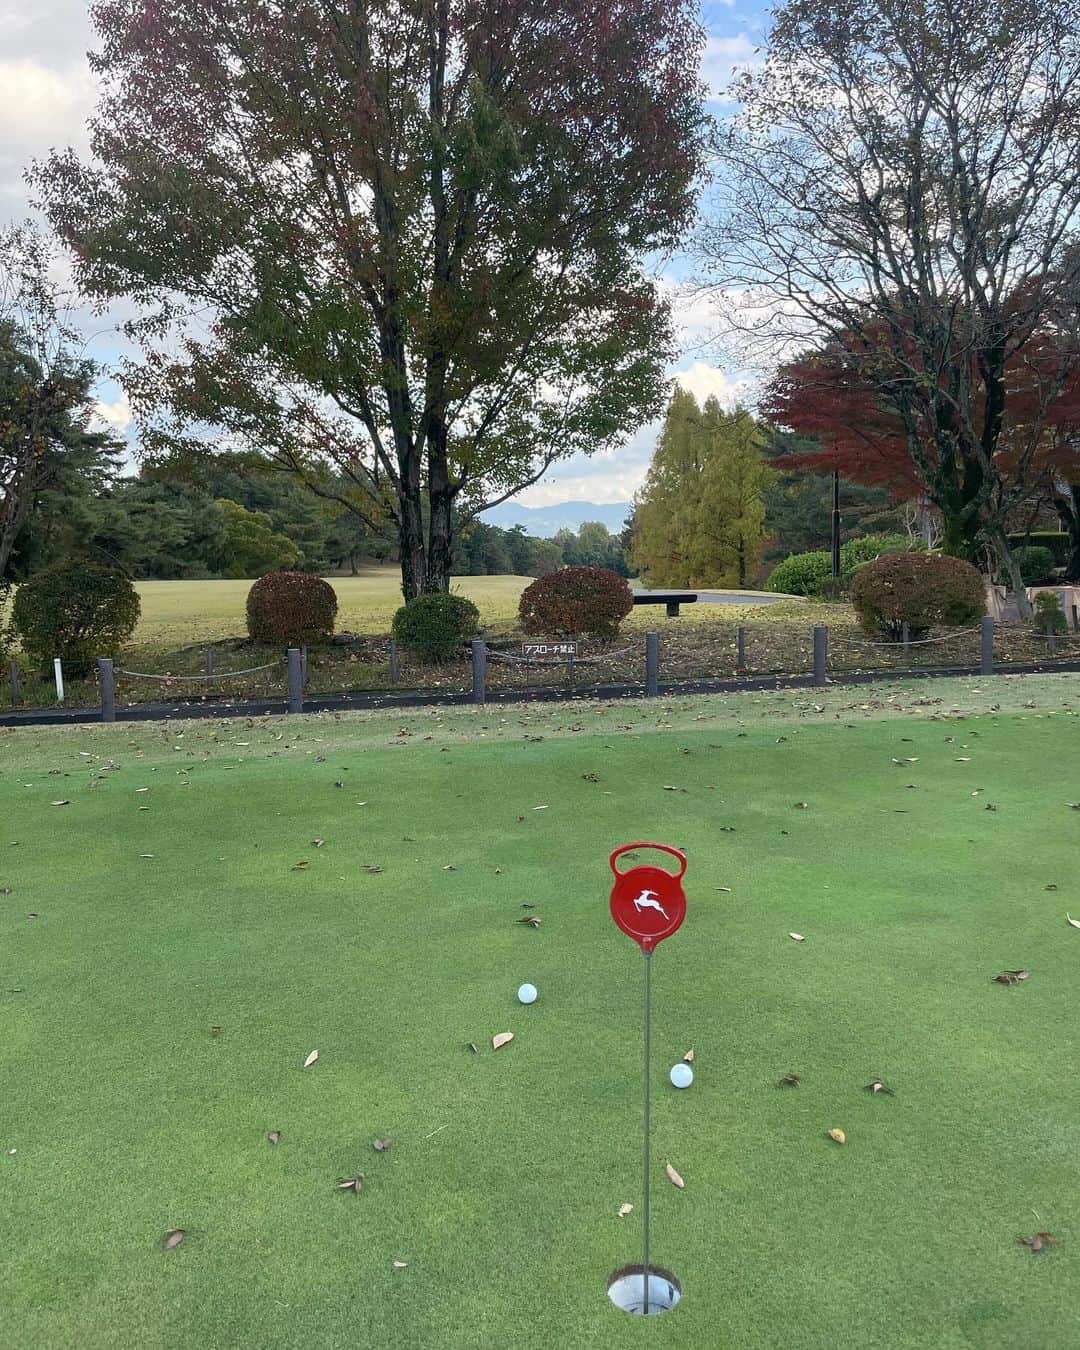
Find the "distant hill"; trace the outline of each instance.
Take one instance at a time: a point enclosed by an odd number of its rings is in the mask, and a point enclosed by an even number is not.
[[[530,536],[550,539],[561,529],[566,528],[576,533],[582,523],[589,521],[598,521],[606,525],[611,532],[616,534],[621,531],[631,510],[630,502],[600,504],[586,501],[569,501],[542,507],[528,507],[509,501],[487,510],[479,517],[482,521],[505,529],[520,524]]]

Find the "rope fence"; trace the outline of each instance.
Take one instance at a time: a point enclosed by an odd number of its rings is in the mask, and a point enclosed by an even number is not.
[[[831,634],[831,642],[839,645],[855,647],[867,647],[879,649],[886,649],[933,645],[953,641],[965,636],[980,633],[979,627],[971,627],[939,637],[924,639],[902,639],[886,642],[877,642],[867,639],[848,639]]]
[[[257,666],[234,671],[223,671],[210,674],[158,674],[134,671],[122,668],[116,669],[116,674],[138,679],[156,680],[170,682],[179,680],[192,681],[210,681],[227,679],[277,668],[286,663],[283,659]]]

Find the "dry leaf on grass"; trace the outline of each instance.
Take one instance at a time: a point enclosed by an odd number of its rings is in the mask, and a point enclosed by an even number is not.
[[[409,1263],[397,1260],[393,1260],[392,1263],[392,1268],[399,1270],[406,1269]]]
[[[70,804],[70,799],[64,799],[60,800],[51,801],[51,805],[56,807],[63,806]]]
[[[303,1068],[307,1068],[314,1064],[319,1059],[319,1053],[317,1049],[313,1049],[308,1055],[304,1061]]]
[[[374,1150],[379,1152],[386,1151],[393,1145],[393,1138],[377,1138],[372,1141]]]
[[[1067,921],[1069,925],[1077,929],[1080,929],[1080,920],[1070,917],[1067,912]]]
[[[684,1054],[683,1059],[684,1062],[691,1063],[694,1061],[694,1050],[690,1049]]]
[[[337,1183],[337,1189],[345,1191],[351,1190],[357,1197],[361,1192],[364,1180],[364,1174],[356,1174],[356,1177],[339,1179]]]
[[[321,837],[314,837],[311,842],[314,847],[318,848],[322,847],[325,843],[325,839]]]
[[[534,928],[538,928],[541,923],[540,917],[535,915],[528,915],[516,919],[514,923],[525,925]]]
[[[281,1136],[281,1132],[278,1130],[272,1130],[267,1133],[266,1139],[273,1145],[277,1145],[279,1143]]]
[[[789,932],[788,936],[796,942],[802,942],[806,940],[804,935],[794,932]]]
[[[807,809],[808,803],[804,801],[794,802],[793,806],[797,809]]]
[[[625,1203],[619,1207],[617,1213],[618,1217],[623,1218],[630,1214],[634,1208],[633,1204]]]
[[[168,1230],[163,1241],[163,1249],[166,1251],[171,1250],[178,1246],[183,1240],[185,1236],[186,1230],[179,1228]]]
[[[514,1039],[514,1035],[511,1031],[497,1034],[492,1037],[492,1046],[493,1050],[497,1050]]]
[[[890,1095],[894,1095],[893,1090],[883,1083],[879,1077],[875,1077],[869,1084],[865,1085],[864,1090],[868,1091],[875,1095],[882,1093]]]
[[[468,1048],[475,1054],[479,1054],[479,1049],[477,1045],[472,1042],[468,1042]]]
[[[993,977],[993,982],[996,982],[1008,985],[1016,984],[1026,980],[1030,977],[1030,972],[1026,970],[1007,970]]]
[[[682,1177],[669,1162],[665,1167],[666,1174],[673,1185],[680,1189],[685,1188],[685,1183]]]
[[[381,865],[373,864],[369,864],[362,867],[365,873],[374,875],[382,873],[384,870]]]
[[[832,1128],[827,1131],[827,1136],[836,1143],[842,1145],[846,1143],[846,1135],[844,1131],[838,1128]]]
[[[308,861],[304,860],[301,860],[293,866],[291,870],[304,871],[308,869],[309,865]]]
[[[1056,1245],[1057,1239],[1053,1234],[1046,1232],[1041,1232],[1027,1236],[1018,1236],[1017,1242],[1028,1247],[1034,1252],[1040,1251],[1046,1246]]]
[[[799,1086],[801,1082],[801,1078],[799,1074],[791,1072],[785,1075],[778,1081],[778,1086]]]

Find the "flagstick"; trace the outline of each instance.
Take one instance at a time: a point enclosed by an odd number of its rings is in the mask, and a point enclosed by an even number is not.
[[[651,1028],[651,950],[644,950],[645,967],[644,984],[644,1104],[643,1117],[644,1135],[643,1158],[643,1265],[644,1315],[649,1315],[649,1241],[650,1203],[650,1050]]]

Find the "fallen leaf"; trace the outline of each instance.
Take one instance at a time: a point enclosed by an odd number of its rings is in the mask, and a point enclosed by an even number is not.
[[[448,864],[443,866],[442,870],[450,871],[457,870],[455,865]]]
[[[303,1064],[303,1068],[311,1067],[319,1058],[319,1053],[317,1049],[313,1049],[306,1058]]]
[[[468,1047],[474,1054],[478,1054],[479,1050],[478,1046],[474,1042],[469,1042]]]
[[[685,1183],[683,1178],[674,1168],[669,1162],[665,1167],[665,1172],[672,1184],[681,1189],[685,1187]]]
[[[668,791],[677,792],[681,791],[685,793],[686,789],[675,785],[663,785],[663,790]]]
[[[156,856],[151,853],[144,853],[139,855],[141,859],[152,859]]]
[[[364,1174],[356,1174],[356,1177],[339,1179],[336,1187],[340,1190],[351,1190],[358,1196],[361,1192],[363,1186]]]
[[[378,874],[383,873],[384,869],[381,865],[369,864],[364,866],[363,871],[368,874]]]
[[[409,1263],[397,1260],[393,1260],[392,1263],[392,1269],[406,1269]]]
[[[281,1132],[277,1130],[272,1130],[267,1133],[267,1140],[273,1145],[275,1145],[279,1143],[281,1136]]]
[[[827,1136],[835,1142],[841,1145],[846,1144],[846,1135],[844,1131],[837,1128],[827,1130]]]
[[[292,866],[292,870],[296,870],[303,871],[308,869],[309,865],[308,861],[303,860]]]
[[[804,801],[800,801],[793,804],[796,809],[805,809],[808,807],[808,803]]]
[[[1033,1251],[1039,1251],[1045,1246],[1056,1245],[1058,1239],[1052,1234],[1045,1231],[1027,1236],[1021,1236],[1017,1238],[1017,1242],[1028,1247]]]
[[[804,935],[794,932],[789,932],[788,936],[796,942],[802,942],[806,940]]]
[[[992,977],[994,982],[1010,985],[1026,980],[1030,977],[1030,972],[1025,970],[1009,970]]]
[[[996,812],[998,807],[992,803],[987,803],[985,808],[987,811]]]
[[[535,928],[540,927],[541,920],[539,916],[533,915],[528,915],[516,919],[514,923],[525,925]]]
[[[63,799],[59,800],[51,801],[51,805],[56,807],[63,806],[70,804],[70,799]]]
[[[1067,921],[1069,925],[1075,928],[1080,929],[1080,920],[1073,918],[1067,914]]]
[[[1051,883],[1044,886],[1044,891],[1056,891],[1058,888],[1057,884]]]
[[[211,1026],[210,1030],[212,1037],[219,1037],[222,1033],[223,1029],[221,1025],[216,1024]]]
[[[886,1086],[879,1077],[875,1077],[869,1084],[865,1085],[864,1090],[871,1092],[874,1096],[880,1093],[885,1093],[889,1095],[895,1095],[892,1089]]]
[[[732,893],[732,888],[724,886],[720,886],[715,888],[718,892],[728,893]]]
[[[186,1230],[179,1228],[167,1230],[163,1243],[163,1249],[167,1251],[177,1247],[184,1239]]]
[[[313,846],[317,848],[322,847],[325,843],[325,839],[321,837],[315,837],[311,842]]]
[[[619,1207],[618,1212],[617,1210],[618,1217],[623,1218],[630,1214],[633,1211],[634,1207],[631,1203],[625,1203]]]
[[[1071,809],[1080,810],[1080,802],[1071,802],[1067,804]]]
[[[514,1039],[514,1035],[511,1031],[497,1034],[492,1037],[492,1046],[493,1050],[497,1050]]]
[[[691,1063],[694,1061],[694,1052],[692,1048],[684,1054],[683,1059],[684,1062]]]
[[[801,1082],[801,1078],[799,1074],[791,1072],[785,1075],[778,1081],[778,1086],[799,1086]]]
[[[535,811],[539,811],[549,809],[548,805],[538,805],[531,808]]]
[[[583,780],[595,783],[599,783],[599,776],[594,772],[586,772],[581,775]]]
[[[965,756],[956,757],[955,762],[970,762],[971,757]]]
[[[393,1138],[377,1138],[373,1140],[373,1146],[374,1150],[379,1152],[386,1151],[393,1145]]]

